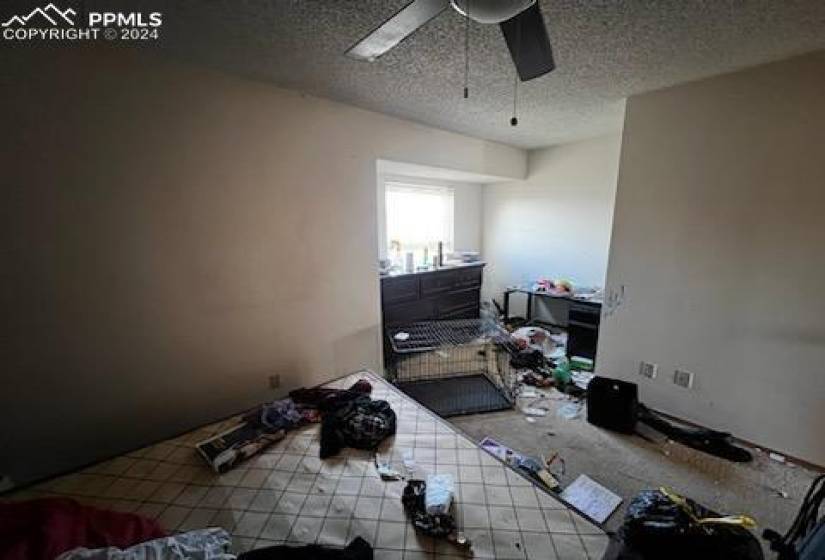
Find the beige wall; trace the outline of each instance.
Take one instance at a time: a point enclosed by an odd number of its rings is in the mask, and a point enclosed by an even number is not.
[[[530,152],[528,158],[528,179],[485,186],[483,200],[483,247],[488,266],[485,291],[488,298],[494,296],[500,301],[504,286],[530,282],[539,277],[567,278],[580,286],[603,286],[605,282],[621,137],[615,134],[574,143],[564,144]],[[556,309],[541,307],[546,302],[537,302],[537,313],[551,313],[556,322],[564,323],[566,306]],[[523,299],[513,298],[514,313],[523,313]]]
[[[301,385],[312,385],[360,367],[378,367],[380,354],[375,191],[377,157],[515,177],[523,176],[527,156],[519,150],[434,129],[126,50],[99,52],[77,49],[5,52],[3,89],[2,202],[3,243],[2,306],[3,320],[0,470],[19,482],[53,473],[150,442],[229,414]],[[282,376],[281,390],[268,390],[268,375]]]
[[[825,52],[634,97],[628,100],[607,285],[616,294],[624,287],[624,303],[605,310],[598,361],[601,372],[640,382],[641,398],[650,405],[701,424],[730,431],[743,438],[825,466],[825,266]],[[696,374],[694,389],[688,391],[672,384],[673,369],[683,368]],[[636,375],[640,359],[660,364],[659,378],[649,381]]]

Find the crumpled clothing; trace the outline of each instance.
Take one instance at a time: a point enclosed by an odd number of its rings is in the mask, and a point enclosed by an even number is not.
[[[310,405],[296,404],[291,398],[287,398],[262,405],[246,414],[243,419],[248,423],[271,432],[276,432],[280,430],[288,431],[309,423],[316,423],[320,421],[320,413],[318,409]]]
[[[52,560],[62,553],[81,546],[102,547],[111,546],[128,547],[146,540],[167,536],[167,532],[154,520],[130,513],[115,512],[84,505],[74,500],[65,498],[43,498],[19,502],[0,503],[0,557],[4,560]]]
[[[416,531],[435,537],[445,537],[453,534],[456,530],[455,520],[449,512],[443,514],[431,515],[426,511],[425,498],[427,490],[427,483],[422,480],[409,480],[403,492],[402,503],[407,515],[411,518]]]
[[[125,549],[111,547],[94,549],[78,548],[60,555],[56,560],[235,560],[236,556],[227,552],[232,542],[229,534],[222,528],[215,527],[206,529],[195,530],[188,532],[144,542]]]
[[[322,410],[328,410],[333,409],[344,403],[364,395],[369,395],[373,389],[371,385],[366,379],[361,379],[355,383],[348,389],[338,389],[319,387],[307,389],[303,388],[292,391],[289,395],[295,403],[302,405],[306,405],[318,408]]]
[[[345,402],[334,409],[325,411],[322,418],[320,454],[321,459],[337,454],[343,447],[351,447],[364,450],[374,450],[385,438],[395,434],[396,430],[396,416],[389,403],[383,400],[373,400],[368,396],[361,394],[356,398]]]
[[[303,414],[291,399],[283,399],[262,405],[260,413],[260,421],[262,425],[271,430],[276,431],[280,429],[289,430],[299,427],[305,423]]]
[[[360,537],[356,537],[344,550],[314,545],[295,547],[280,545],[262,548],[243,553],[239,556],[237,560],[373,560],[373,550],[369,543]]]

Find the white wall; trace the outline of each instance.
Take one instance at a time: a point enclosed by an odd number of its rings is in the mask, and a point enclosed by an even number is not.
[[[382,173],[379,166],[377,186],[377,207],[379,254],[381,258],[385,258],[387,253],[385,194],[385,185],[387,181],[397,181],[412,184],[449,187],[454,190],[454,251],[481,251],[482,245],[482,233],[481,229],[482,215],[482,185],[474,183],[468,183]]]
[[[5,55],[0,169],[4,170],[0,220],[6,233],[2,238],[3,272],[0,276],[2,390],[0,396],[0,470],[20,483],[140,446],[233,413],[301,385],[312,385],[360,367],[378,367],[380,352],[375,160],[384,158],[519,178],[525,172],[526,154],[520,150],[427,127],[125,49],[21,49]],[[276,392],[268,391],[268,376],[280,373],[283,386]]]
[[[628,100],[607,287],[615,293],[624,288],[624,302],[603,318],[598,359],[602,372],[639,382],[642,400],[658,409],[825,466],[825,266],[825,102],[825,51],[632,98]],[[696,374],[694,389],[688,391],[672,384],[673,369],[683,368]],[[640,359],[660,364],[660,376],[651,382],[636,375]]]
[[[486,274],[485,297],[495,296],[501,302],[501,294],[506,285],[528,283],[540,277],[567,278],[579,286],[604,286],[621,138],[617,134],[531,151],[528,157],[528,176],[526,180],[484,186],[483,202],[484,213],[483,232],[484,257],[489,261]],[[523,300],[513,301],[514,313],[523,313]],[[556,321],[563,323],[567,319],[555,317]]]

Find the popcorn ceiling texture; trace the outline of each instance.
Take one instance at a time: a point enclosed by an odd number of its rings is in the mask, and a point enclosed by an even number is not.
[[[649,0],[645,1],[541,0],[558,67],[553,73],[519,86],[520,124],[516,129],[509,125],[513,101],[514,69],[498,26],[472,25],[470,99],[463,100],[463,18],[450,8],[376,63],[353,61],[342,55],[346,49],[408,2],[403,0],[178,0],[164,4],[164,47],[175,56],[267,82],[465,134],[532,149],[620,130],[627,96],[806,52],[825,48],[825,3],[821,0]],[[156,2],[128,0],[131,9]]]

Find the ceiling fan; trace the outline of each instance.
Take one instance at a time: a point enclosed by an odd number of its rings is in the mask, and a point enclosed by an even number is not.
[[[355,59],[373,61],[393,48],[418,29],[450,7],[468,19],[483,24],[499,24],[521,81],[528,81],[546,74],[555,68],[552,51],[543,17],[537,0],[413,0],[349,49],[346,54]]]

